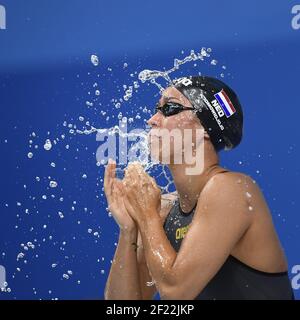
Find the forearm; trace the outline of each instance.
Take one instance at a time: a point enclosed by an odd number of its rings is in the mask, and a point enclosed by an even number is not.
[[[139,281],[139,277],[137,259],[137,254],[135,246],[131,244],[137,242],[137,231],[131,232],[126,232],[120,231],[119,240],[113,260],[108,278],[105,289],[105,300],[141,300],[142,296]]]
[[[173,266],[177,256],[176,252],[168,240],[162,226],[161,219],[158,214],[152,214],[151,217],[141,224],[140,225],[141,235],[143,243],[145,256],[149,270],[155,283],[158,290],[162,297],[174,283],[175,279],[175,273],[173,269]]]

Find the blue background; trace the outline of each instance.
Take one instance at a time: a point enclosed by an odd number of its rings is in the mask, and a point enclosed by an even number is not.
[[[261,187],[272,212],[274,222],[288,259],[290,276],[295,277],[291,272],[293,265],[300,265],[299,202],[299,120],[300,30],[293,30],[291,9],[298,1],[195,1],[108,1],[32,1],[0,0],[0,4],[6,6],[7,30],[0,30],[0,139],[1,149],[0,264],[6,268],[8,286],[12,292],[0,293],[0,299],[101,299],[118,238],[118,228],[112,217],[108,215],[102,189],[103,166],[96,166],[95,153],[99,145],[94,135],[86,136],[70,134],[68,124],[83,126],[77,117],[82,116],[98,128],[118,124],[117,114],[121,111],[125,115],[141,112],[142,119],[134,124],[141,127],[149,116],[138,108],[153,105],[157,97],[157,88],[143,85],[130,102],[123,104],[120,110],[113,109],[111,98],[123,96],[122,84],[131,84],[136,78],[136,73],[145,69],[159,69],[172,67],[174,57],[182,58],[192,50],[198,51],[203,47],[212,48],[214,56],[219,62],[217,66],[198,62],[196,67],[189,66],[174,75],[199,72],[220,77],[221,65],[226,65],[224,80],[238,92],[245,114],[244,140],[233,152],[221,153],[222,164],[230,169],[243,172],[253,177]],[[50,151],[45,151],[42,146],[47,138],[60,140]],[[90,54],[98,54],[101,64],[95,68],[90,61]],[[93,85],[96,81],[102,93],[95,98]],[[49,188],[49,178],[59,181],[56,189]],[[36,246],[25,251],[22,245],[30,241]],[[86,100],[94,102],[94,108],[87,108]],[[26,156],[30,150],[34,154],[32,160]],[[24,258],[17,260],[19,252],[25,253]],[[64,219],[59,218],[58,211],[64,212]],[[62,276],[72,270],[68,280]],[[300,290],[295,290],[296,297],[300,297]],[[101,110],[107,112],[106,116],[100,115]],[[56,168],[51,167],[50,162],[55,162]]]

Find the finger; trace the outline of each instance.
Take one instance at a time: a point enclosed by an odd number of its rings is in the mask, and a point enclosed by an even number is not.
[[[141,165],[137,162],[132,162],[134,163],[130,163],[127,168],[128,174],[130,174],[130,175],[135,173],[136,172],[141,170]]]
[[[134,178],[126,178],[128,179],[124,179],[122,182],[123,191],[127,194],[131,192],[133,192],[131,191],[135,188],[136,182],[132,179]]]
[[[125,170],[125,177],[127,177],[127,178],[132,175],[133,165],[134,164],[129,164],[127,168]]]
[[[107,163],[105,172],[108,178],[109,175],[110,176],[111,176],[111,172],[115,165],[114,161],[110,158],[108,161],[108,163]]]
[[[147,173],[145,172],[146,173],[142,176],[148,181],[149,181],[150,184],[154,186],[158,186],[157,185],[155,178],[154,178]]]
[[[126,172],[125,173],[125,178],[123,179],[125,187],[129,190],[130,190],[142,187],[142,174],[143,170],[142,166],[138,163],[130,163],[127,168]]]
[[[154,186],[155,184],[155,182],[152,177],[148,175],[148,174],[144,172],[144,173],[139,176],[139,180],[141,181],[142,185],[147,185]]]
[[[123,181],[125,186],[129,186],[133,184],[135,179],[134,172],[134,166],[133,164],[129,164],[129,166],[125,169],[125,173]]]
[[[120,192],[120,194],[122,198],[124,204],[126,208],[127,210],[127,208],[129,204],[128,205],[127,191],[123,184],[124,183],[120,183],[119,185],[118,183],[118,188]],[[127,203],[127,207],[126,205]]]
[[[133,178],[132,175],[131,170],[132,172],[132,168],[130,168],[130,164],[125,170],[124,176],[123,180],[125,185],[130,184],[130,180],[131,182]]]
[[[157,185],[156,180],[152,177],[150,177],[150,180],[153,186],[157,187]]]
[[[112,173],[113,169],[114,171],[115,165],[109,158],[109,161],[105,169],[104,180],[104,186],[106,194],[106,195],[110,197],[111,196],[112,188],[112,183],[114,179],[114,174]]]
[[[110,175],[109,170],[110,172],[109,164],[108,164],[105,169],[104,178],[104,188],[107,189],[110,181]]]
[[[128,200],[128,196],[126,194],[122,196],[123,203],[127,211],[131,217],[132,218],[135,220],[134,214],[134,210],[129,199]]]
[[[124,180],[119,180],[117,183],[118,186],[121,193],[121,194],[126,196],[128,192],[127,188],[124,182]]]
[[[132,179],[137,182],[139,182],[141,178],[143,173],[143,169],[142,168],[139,164],[135,164],[134,167],[133,165],[130,171],[130,175],[131,179]]]
[[[116,183],[115,179],[114,181],[113,179],[111,186],[111,193],[110,198],[111,202],[113,202],[117,201],[119,196],[118,189]]]
[[[122,181],[117,179],[114,182],[115,189],[115,193],[119,196],[122,196],[123,195],[122,186]]]
[[[116,175],[116,162],[114,161],[115,160],[109,159],[109,166],[110,170],[109,171],[111,180],[112,179],[114,179]]]

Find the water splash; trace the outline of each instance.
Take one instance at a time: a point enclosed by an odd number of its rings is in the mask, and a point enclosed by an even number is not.
[[[162,78],[167,82],[167,86],[172,85],[171,74],[179,69],[182,65],[199,60],[202,61],[211,57],[212,49],[203,47],[197,52],[191,49],[190,54],[181,59],[175,58],[174,60],[173,67],[165,71],[145,69],[138,74],[138,81],[133,81],[133,84],[129,85],[124,84],[123,86],[124,94],[122,98],[113,98],[111,100],[115,109],[120,109],[125,100],[126,103],[133,97],[133,93],[138,91],[137,90],[140,86],[139,82],[144,83],[148,81],[158,87],[160,94],[164,90],[163,86],[157,82],[157,78]],[[81,130],[76,130],[76,133],[80,134],[89,135],[95,133],[106,133],[110,135],[119,135],[124,138],[130,139],[139,138],[139,142],[132,146],[132,152],[136,150],[140,150],[140,155],[137,160],[141,163],[147,173],[153,175],[152,169],[158,164],[149,161],[149,152],[147,140],[145,136],[139,134],[123,132],[119,126],[115,126],[107,129],[102,129],[91,126],[87,129]],[[160,186],[163,191],[168,192],[174,183],[167,171],[166,165],[159,165],[163,168],[161,172],[156,178],[163,176],[167,184]],[[122,167],[117,169],[118,176],[123,176]],[[212,59],[210,64],[216,65],[218,60]],[[146,106],[142,111],[148,114],[150,112]],[[128,63],[124,63],[124,69],[128,67]],[[87,102],[88,105],[93,106],[92,102]],[[131,122],[135,122],[133,118],[130,118]],[[223,66],[221,67],[224,69],[227,67]],[[136,117],[138,121],[138,114]],[[100,163],[100,165],[105,163]]]
[[[192,61],[196,61],[199,60],[203,61],[206,58],[210,57],[210,54],[212,50],[209,48],[207,49],[203,48],[197,53],[193,50],[190,51],[190,54],[183,59],[182,60],[178,59],[174,59],[174,66],[168,70],[164,71],[152,70],[144,70],[139,73],[138,77],[141,82],[144,83],[147,81],[149,81],[154,84],[159,88],[159,89],[161,93],[164,89],[160,84],[156,82],[157,78],[161,77],[166,80],[168,85],[172,85],[172,81],[169,75],[179,69],[180,66]],[[217,60],[213,60],[211,61],[215,61]]]
[[[139,73],[135,71],[131,73],[128,82],[116,88],[116,93],[108,105],[111,109],[105,110],[103,101],[105,96],[105,88],[101,81],[105,80],[103,69],[100,74],[94,74],[102,68],[102,62],[97,55],[91,55],[92,66],[90,86],[87,90],[87,95],[82,98],[82,111],[72,118],[61,123],[62,131],[54,134],[48,132],[46,137],[37,131],[30,133],[28,141],[28,149],[25,153],[26,164],[33,169],[33,162],[41,160],[40,154],[48,158],[44,167],[52,173],[36,172],[32,175],[32,180],[22,186],[28,201],[18,201],[17,208],[17,222],[15,228],[20,228],[25,218],[29,219],[35,215],[42,215],[44,220],[41,225],[30,225],[27,231],[26,238],[30,234],[36,234],[40,236],[30,242],[26,241],[22,251],[18,250],[15,255],[17,264],[27,264],[34,259],[38,259],[38,255],[29,254],[39,250],[31,250],[35,247],[40,250],[48,243],[53,243],[60,252],[65,253],[62,258],[56,257],[49,262],[50,269],[59,271],[59,277],[80,284],[80,281],[66,271],[71,266],[65,267],[65,263],[69,260],[66,247],[66,242],[55,239],[55,233],[51,232],[51,222],[60,223],[72,221],[80,226],[80,214],[87,216],[89,225],[81,232],[91,237],[96,244],[101,232],[95,231],[98,226],[92,225],[90,217],[94,213],[88,204],[80,206],[80,199],[77,194],[70,200],[71,195],[66,193],[64,185],[65,176],[53,177],[60,170],[67,173],[72,166],[62,162],[60,158],[64,159],[65,154],[75,152],[74,160],[82,160],[86,165],[87,159],[82,156],[76,145],[77,141],[85,137],[93,138],[98,134],[106,134],[118,136],[135,141],[129,146],[133,153],[139,149],[138,160],[148,174],[160,181],[162,193],[169,193],[174,185],[173,179],[168,171],[168,167],[151,161],[147,139],[147,129],[144,133],[125,132],[122,126],[107,125],[108,129],[98,126],[92,121],[101,119],[101,123],[106,123],[110,120],[118,119],[133,125],[137,122],[143,121],[152,114],[146,105],[138,105],[134,116],[128,116],[131,110],[127,108],[135,94],[141,90],[142,84],[149,82],[157,87],[160,93],[164,90],[163,85],[157,82],[161,77],[168,85],[172,84],[171,76],[185,64],[192,62],[203,61],[210,58],[211,50],[203,48],[197,52],[191,49],[190,54],[180,59],[174,59],[173,67],[166,71],[154,70],[144,70]],[[86,189],[93,189],[91,172],[85,171],[86,166],[78,173],[79,185],[86,183]],[[102,200],[104,196],[103,191],[103,177],[100,177],[96,184],[95,201]],[[129,73],[130,64],[124,63],[120,68]],[[17,272],[25,275],[26,271],[18,265]],[[109,67],[104,71],[111,77],[113,69]],[[78,241],[73,233],[69,242]],[[45,208],[49,202],[49,207],[55,208],[52,212]],[[122,165],[118,165],[118,170],[123,171]],[[100,167],[107,163],[96,163]],[[215,66],[216,62],[211,62],[210,66]],[[29,195],[31,186],[34,191]],[[83,149],[92,154],[89,149]],[[222,72],[227,69],[224,65]],[[102,193],[98,191],[102,186]],[[49,156],[58,158],[49,159]],[[84,82],[80,78],[80,83]]]

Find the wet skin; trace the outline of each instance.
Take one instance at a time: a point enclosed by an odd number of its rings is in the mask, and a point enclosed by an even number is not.
[[[124,222],[130,230],[138,229],[138,245],[137,254],[142,295],[144,299],[151,299],[158,289],[162,299],[194,299],[214,276],[230,254],[252,267],[265,272],[280,272],[288,270],[285,256],[275,231],[269,209],[259,187],[251,177],[239,172],[230,172],[221,173],[224,169],[219,165],[218,158],[206,134],[204,142],[205,158],[204,170],[201,174],[192,176],[184,174],[185,164],[169,164],[177,192],[161,196],[160,190],[156,184],[155,180],[148,175],[139,164],[132,164],[127,168],[124,181],[118,181],[117,196],[121,199],[123,212],[113,215],[126,217]],[[163,223],[172,205],[172,200],[178,196],[182,210],[188,212],[197,203],[194,218],[182,242],[180,250],[176,253],[166,236],[163,227]],[[188,110],[166,118],[159,111],[147,122],[151,127],[158,129],[166,128],[170,130],[174,128],[201,128],[201,124],[192,111]],[[190,102],[175,88],[171,87],[165,90],[159,102],[162,106],[167,100],[179,103],[185,106],[191,106]],[[114,164],[109,164],[106,169],[110,174],[108,179],[112,182]],[[154,280],[155,285],[149,287],[145,283]]]

